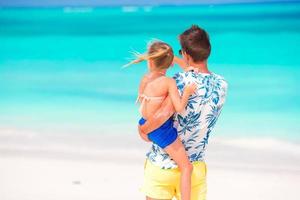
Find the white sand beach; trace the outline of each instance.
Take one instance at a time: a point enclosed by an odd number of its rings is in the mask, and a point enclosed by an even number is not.
[[[136,134],[119,135],[115,134],[107,135],[82,135],[78,134],[72,135],[62,134],[52,135],[29,133],[17,133],[7,130],[1,130],[0,139],[0,200],[86,200],[145,199],[144,195],[137,190],[143,179],[143,166],[146,152],[150,145],[140,140]],[[213,136],[207,150],[206,159],[208,167],[208,200],[228,199],[233,200],[300,200],[299,186],[300,180],[300,145],[271,139],[230,139]]]

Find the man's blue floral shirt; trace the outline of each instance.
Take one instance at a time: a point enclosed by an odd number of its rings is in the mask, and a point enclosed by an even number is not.
[[[185,109],[182,113],[174,113],[174,127],[178,130],[178,135],[186,149],[190,161],[204,161],[204,156],[210,135],[214,127],[219,116],[226,98],[227,88],[227,83],[222,76],[212,73],[197,73],[193,71],[189,71],[187,72],[182,72],[175,74],[173,78],[176,80],[178,90],[181,95],[185,86],[190,83],[196,83],[198,88],[194,94],[190,96],[188,103]],[[178,167],[165,151],[155,144],[152,144],[150,151],[145,156],[154,164],[164,169],[169,169]]]

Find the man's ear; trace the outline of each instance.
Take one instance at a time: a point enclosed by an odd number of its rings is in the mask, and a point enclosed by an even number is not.
[[[185,60],[186,60],[186,52],[182,50],[181,53],[182,58]]]
[[[189,62],[193,60],[190,59],[192,59],[190,55],[185,52],[183,52],[183,54],[185,58],[187,64],[189,65],[191,63]]]

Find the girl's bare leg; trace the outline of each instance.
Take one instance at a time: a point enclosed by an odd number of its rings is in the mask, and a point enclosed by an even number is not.
[[[173,143],[169,145],[165,148],[164,149],[174,161],[175,161],[179,168],[181,172],[180,184],[181,194],[181,199],[184,200],[190,200],[191,192],[191,178],[193,167],[189,160],[184,147],[180,139],[177,136],[177,138]]]

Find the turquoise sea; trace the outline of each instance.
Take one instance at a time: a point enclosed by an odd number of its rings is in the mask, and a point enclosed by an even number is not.
[[[226,103],[216,127],[214,134],[223,137],[236,137],[275,138],[299,141],[300,137],[300,58],[300,3],[275,3],[273,4],[238,4],[226,5],[130,7],[38,8],[0,8],[0,132],[74,133],[85,134],[98,134],[122,132],[133,134],[139,117],[138,108],[134,103],[140,78],[146,71],[145,63],[125,69],[121,69],[131,56],[129,52],[133,50],[145,52],[147,42],[153,38],[164,40],[172,45],[176,54],[179,49],[178,35],[194,23],[209,31],[212,45],[212,54],[209,60],[211,70],[224,76],[230,85]],[[176,66],[168,72],[170,76],[181,69]]]

